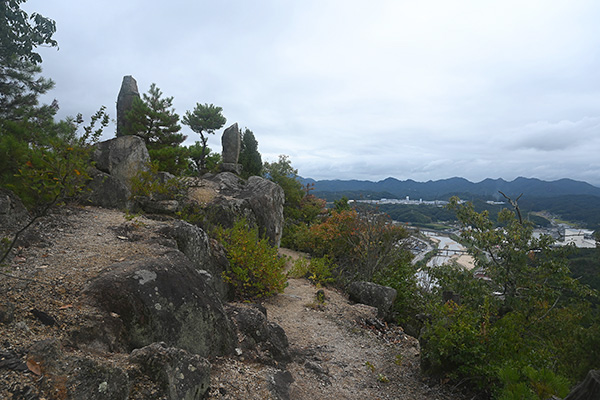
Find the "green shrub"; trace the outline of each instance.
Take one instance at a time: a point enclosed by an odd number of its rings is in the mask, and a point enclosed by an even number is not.
[[[335,267],[330,258],[326,256],[324,257],[308,259],[302,258],[297,259],[288,274],[290,277],[299,278],[307,278],[314,284],[318,286],[331,284],[335,282],[332,271]]]
[[[258,227],[249,227],[245,218],[236,222],[231,229],[216,229],[217,239],[224,245],[230,265],[230,270],[223,273],[223,277],[225,281],[233,285],[237,297],[241,299],[252,299],[270,296],[283,291],[287,285],[286,277],[284,270],[287,259],[279,257],[277,249],[269,244],[268,239],[259,236]]]
[[[160,166],[158,162],[154,161],[147,164],[147,169],[139,171],[131,180],[132,192],[132,197],[139,196],[143,196],[155,199],[165,200],[168,199],[177,199],[183,197],[187,190],[187,186],[183,178],[172,178],[164,180],[160,179],[158,175]]]

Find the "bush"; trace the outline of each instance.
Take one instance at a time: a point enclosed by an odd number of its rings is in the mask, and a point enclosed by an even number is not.
[[[288,274],[290,277],[297,278],[307,278],[314,284],[318,286],[331,284],[336,281],[331,270],[336,268],[328,256],[318,258],[313,258],[309,260],[302,258],[297,259]]]
[[[180,178],[161,179],[158,174],[160,166],[158,162],[154,161],[149,163],[146,170],[141,170],[131,179],[132,193],[132,197],[138,196],[142,196],[157,200],[176,199],[181,198],[187,192],[187,187],[184,180]]]
[[[259,236],[258,227],[248,227],[246,219],[241,219],[234,224],[233,228],[216,230],[217,239],[224,245],[230,265],[230,270],[223,274],[224,280],[233,285],[238,299],[252,299],[270,296],[283,291],[287,285],[285,271],[286,259],[278,256],[277,248],[270,245],[268,239]]]

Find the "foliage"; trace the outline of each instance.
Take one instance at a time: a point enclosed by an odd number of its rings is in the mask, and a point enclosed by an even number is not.
[[[78,137],[77,133],[79,126],[84,122],[80,114],[75,120],[69,119],[56,124],[47,122],[55,131],[50,137],[40,135],[38,139],[21,148],[22,152],[15,159],[18,163],[17,173],[11,176],[5,172],[1,176],[1,181],[3,185],[11,189],[19,197],[32,213],[33,217],[17,231],[12,240],[3,242],[0,260],[0,265],[10,252],[19,236],[40,217],[44,215],[54,205],[79,194],[83,189],[90,178],[87,172],[90,160],[91,145],[97,141],[101,135],[103,128],[108,125],[109,119],[103,107],[91,118],[90,125],[84,127],[82,135]],[[7,142],[3,140],[0,143],[0,151],[2,151]],[[20,142],[13,136],[10,142],[16,145]],[[22,128],[23,122],[14,125]],[[7,134],[3,139],[12,136]],[[101,126],[96,128],[96,122]]]
[[[226,118],[222,114],[222,107],[215,106],[212,104],[203,104],[197,103],[195,107],[192,111],[186,111],[186,113],[182,120],[183,124],[187,125],[196,133],[200,135],[201,150],[198,159],[198,168],[201,172],[205,169],[206,165],[205,159],[208,154],[207,148],[208,140],[208,134],[214,134],[216,130],[220,129],[226,122]]]
[[[216,171],[221,161],[221,154],[212,152],[209,147],[204,148],[200,142],[196,141],[194,145],[190,145],[186,150],[188,156],[190,161],[187,171],[189,175],[199,175],[203,171],[202,162],[204,162],[204,170],[212,172]]]
[[[304,195],[302,185],[297,178],[298,171],[292,167],[289,156],[285,155],[280,155],[277,162],[265,162],[263,168],[263,173],[264,177],[276,183],[282,187],[285,195],[284,216],[289,216],[296,209],[300,206],[300,202]]]
[[[419,292],[417,288],[417,281],[416,277],[417,269],[411,263],[412,256],[408,251],[400,253],[396,259],[384,268],[383,268],[373,276],[373,282],[385,286],[392,287],[397,291],[397,295],[393,305],[393,311],[398,317],[400,324],[404,326],[409,323],[415,326],[414,316],[421,311],[420,306],[422,301],[419,297]]]
[[[299,278],[307,278],[314,284],[317,286],[325,286],[334,283],[335,279],[332,272],[336,267],[328,256],[308,259],[304,258],[299,258],[294,263],[288,274],[290,277]]]
[[[317,256],[330,256],[339,267],[337,271],[346,277],[349,281],[358,279],[371,281],[377,273],[405,258],[407,253],[398,243],[409,235],[402,227],[394,225],[387,215],[377,213],[374,209],[364,208],[359,213],[356,209],[332,213],[326,220],[309,228],[310,233],[304,246]]]
[[[351,208],[350,204],[349,203],[349,199],[345,196],[343,196],[339,199],[334,200],[333,205],[333,209],[338,212],[343,211],[350,210]]]
[[[552,247],[552,240],[547,237],[535,237],[530,222],[522,220],[517,204],[511,200],[515,210],[501,210],[498,220],[502,225],[498,229],[489,218],[487,211],[477,213],[471,204],[464,204],[454,197],[450,205],[463,225],[462,238],[471,244],[470,251],[476,258],[476,267],[489,278],[484,280],[476,278],[469,272],[454,266],[443,266],[427,271],[438,282],[427,310],[431,317],[423,330],[421,339],[423,367],[431,373],[440,374],[459,380],[502,399],[523,398],[545,399],[553,395],[563,395],[568,386],[584,376],[588,369],[598,368],[598,339],[591,339],[598,332],[597,313],[587,302],[597,294],[571,278],[564,252]],[[460,304],[441,301],[442,293],[449,290],[460,294]]]
[[[76,132],[83,120],[80,114],[76,120],[68,120],[59,124],[59,129],[54,136],[48,138],[42,142],[30,143],[18,171],[15,175],[15,180],[7,185],[19,196],[28,208],[37,210],[45,208],[49,205],[77,195],[84,187],[90,178],[87,172],[90,160],[91,144],[97,142],[104,128],[110,122],[103,106],[92,118],[89,126],[85,127],[82,135],[78,137]],[[100,128],[94,127],[99,122]]]
[[[241,299],[254,299],[273,295],[282,292],[287,285],[284,270],[287,259],[279,257],[276,247],[271,246],[267,238],[259,237],[258,227],[248,227],[246,219],[241,219],[235,223],[232,229],[217,229],[216,233],[217,239],[224,245],[230,265],[230,270],[225,272],[223,278],[235,288],[236,296]]]
[[[163,93],[153,82],[147,94],[143,94],[143,99],[134,98],[131,110],[127,111],[126,118],[128,123],[124,125],[124,135],[136,135],[143,138],[150,154],[151,160],[159,163],[159,170],[168,172],[178,175],[187,168],[187,154],[184,148],[178,146],[187,138],[180,133],[179,116],[172,107],[173,97],[162,98]]]
[[[246,128],[242,134],[241,143],[241,148],[239,156],[239,162],[242,166],[242,178],[246,179],[251,176],[261,176],[263,167],[261,155],[258,150],[258,144],[252,131]]]
[[[139,196],[143,196],[158,200],[177,199],[183,197],[187,190],[187,186],[185,182],[182,178],[173,178],[163,179],[159,173],[159,162],[153,161],[148,164],[146,169],[140,170],[131,180],[131,197]]]
[[[38,96],[45,93],[54,86],[52,81],[41,77],[35,78],[41,71],[39,65],[42,60],[41,56],[33,50],[37,47],[43,45],[56,47],[57,43],[52,37],[56,30],[54,21],[35,12],[30,16],[24,11],[19,8],[23,0],[7,0],[0,3],[0,119],[19,120],[27,117],[38,104]],[[45,106],[37,111],[46,114],[57,106]]]

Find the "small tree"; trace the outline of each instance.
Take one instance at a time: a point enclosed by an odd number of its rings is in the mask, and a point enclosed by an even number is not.
[[[242,135],[241,145],[241,149],[239,157],[239,162],[242,166],[242,177],[247,178],[251,176],[261,176],[263,165],[261,155],[258,150],[258,144],[252,131],[246,128]]]
[[[182,120],[183,124],[187,125],[196,133],[200,135],[202,150],[200,153],[199,162],[200,171],[205,169],[205,159],[208,153],[208,134],[214,134],[216,130],[222,128],[226,122],[226,118],[222,114],[222,107],[215,106],[212,104],[204,104],[204,105],[197,103],[193,111],[186,111],[186,113]]]
[[[57,43],[52,37],[56,30],[55,22],[36,13],[30,16],[19,7],[24,0],[5,0],[0,3],[0,119],[20,120],[27,116],[38,103],[38,96],[45,93],[52,88],[54,84],[51,80],[35,76],[42,71],[39,65],[42,61],[41,56],[33,50],[40,45],[56,47]]]
[[[135,98],[131,109],[126,115],[127,121],[125,135],[136,135],[142,137],[145,142],[152,160],[158,162],[160,170],[178,174],[187,168],[187,155],[185,149],[179,146],[187,137],[180,133],[179,116],[172,107],[173,97],[162,98],[163,93],[153,82],[147,94],[143,94],[143,99]]]
[[[278,161],[270,163],[266,162],[264,163],[263,174],[266,178],[280,185],[284,191],[285,196],[284,215],[290,216],[297,210],[304,195],[303,186],[297,178],[298,171],[292,167],[289,156],[285,155],[280,155]]]
[[[193,144],[186,148],[186,151],[190,161],[188,168],[190,175],[199,175],[203,170],[210,171],[216,171],[218,165],[221,161],[221,154],[212,152],[209,147],[203,148],[203,144],[197,141]],[[204,169],[202,166],[202,162],[204,162]]]

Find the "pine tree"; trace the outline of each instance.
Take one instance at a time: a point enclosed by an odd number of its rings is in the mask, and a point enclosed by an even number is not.
[[[180,133],[179,116],[172,107],[173,97],[162,98],[163,93],[153,82],[147,94],[143,94],[143,99],[135,98],[131,108],[126,117],[129,122],[129,129],[123,133],[127,135],[136,135],[144,139],[152,160],[158,162],[160,170],[178,174],[187,168],[187,152],[180,145],[187,137]]]
[[[207,134],[214,134],[216,130],[221,128],[226,123],[226,119],[222,114],[222,107],[216,106],[212,104],[204,104],[204,105],[197,103],[193,111],[187,111],[182,121],[186,125],[187,125],[195,132],[200,135],[201,143],[200,141],[201,150],[198,156],[198,168],[202,170],[206,169],[206,158],[209,154],[208,147],[208,138]]]
[[[241,149],[239,157],[239,162],[242,166],[242,177],[246,179],[251,176],[261,176],[263,167],[261,155],[258,150],[258,144],[252,131],[246,128],[242,135],[241,145]]]

